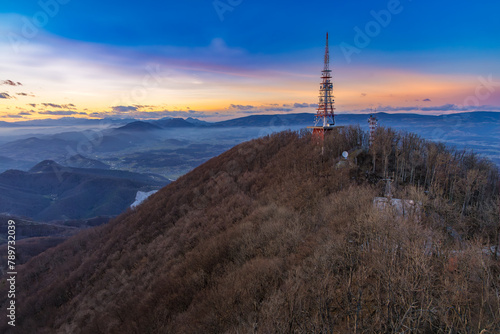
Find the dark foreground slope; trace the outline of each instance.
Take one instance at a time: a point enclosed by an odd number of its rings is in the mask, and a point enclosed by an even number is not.
[[[309,135],[286,132],[242,144],[211,160],[161,190],[136,209],[123,214],[109,224],[85,231],[18,267],[16,333],[221,333],[406,332],[438,333],[499,331],[498,277],[499,268],[492,255],[482,251],[498,235],[497,172],[486,162],[469,155],[457,155],[440,146],[381,130],[373,152],[352,151],[365,139],[359,129],[348,128],[328,138],[323,156],[319,147],[312,144]],[[398,185],[393,194],[421,202],[420,210],[408,210],[405,218],[389,210],[376,210],[371,203],[382,187],[378,182],[384,174],[393,172]],[[401,138],[414,144],[411,152],[397,151]],[[338,165],[339,157],[344,150],[351,150],[352,161]],[[7,306],[5,278],[0,293],[2,311]],[[0,319],[4,333],[10,330],[3,315]],[[424,158],[417,160],[414,155],[418,148]]]

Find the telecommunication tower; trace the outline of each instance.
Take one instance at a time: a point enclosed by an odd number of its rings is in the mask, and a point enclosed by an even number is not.
[[[372,115],[371,114],[368,120],[369,126],[369,147],[371,147],[373,143],[377,126],[377,118]]]
[[[329,54],[328,33],[326,35],[326,45],[324,59],[324,68],[322,72],[319,94],[319,101],[316,116],[315,126],[307,127],[313,130],[313,136],[318,142],[323,143],[325,132],[332,130],[335,123],[334,116],[334,101],[332,77],[329,62],[330,58]]]

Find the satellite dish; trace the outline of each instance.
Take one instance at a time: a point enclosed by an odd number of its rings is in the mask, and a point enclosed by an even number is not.
[[[348,156],[348,152],[346,151],[345,150],[342,154],[342,155],[346,160]]]

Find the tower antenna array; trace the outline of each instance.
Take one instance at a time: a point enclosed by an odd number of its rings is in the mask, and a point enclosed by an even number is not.
[[[332,77],[330,66],[329,39],[327,32],[326,37],[326,43],[324,59],[324,68],[322,71],[319,95],[319,99],[316,117],[315,126],[307,127],[313,130],[313,137],[321,143],[323,142],[325,132],[332,130],[335,123],[334,116],[334,101]]]

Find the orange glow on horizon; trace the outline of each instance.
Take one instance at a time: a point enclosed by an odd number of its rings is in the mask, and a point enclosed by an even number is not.
[[[120,114],[112,110],[114,106],[134,107],[138,113],[142,113],[139,118],[146,118],[148,112],[161,112],[170,111],[174,114],[185,112],[189,115],[190,110],[195,118],[198,112],[210,117],[218,113],[217,117],[235,117],[249,115],[240,109],[229,107],[233,105],[250,106],[251,113],[280,113],[279,108],[287,108],[286,113],[296,103],[317,104],[319,76],[303,75],[299,73],[293,78],[254,76],[250,80],[230,82],[213,76],[213,82],[193,83],[192,79],[180,76],[178,82],[173,78],[158,86],[144,87],[127,84],[122,89],[118,80],[115,84],[110,78],[101,90],[89,81],[83,83],[66,86],[62,91],[60,83],[53,84],[38,81],[38,86],[45,87],[27,97],[15,94],[28,90],[24,87],[8,88],[11,99],[1,99],[0,112],[0,121],[16,121],[65,117],[90,118],[115,117],[134,117],[134,112]],[[447,104],[460,104],[466,96],[473,94],[477,83],[477,78],[472,76],[439,75],[427,74],[383,68],[359,68],[349,71],[339,68],[334,74],[334,94],[338,112],[359,112],[359,110],[381,106],[407,107],[412,106],[426,107]],[[300,108],[290,112],[313,112],[314,108]],[[70,108],[55,108],[50,105],[68,106],[75,105]]]

